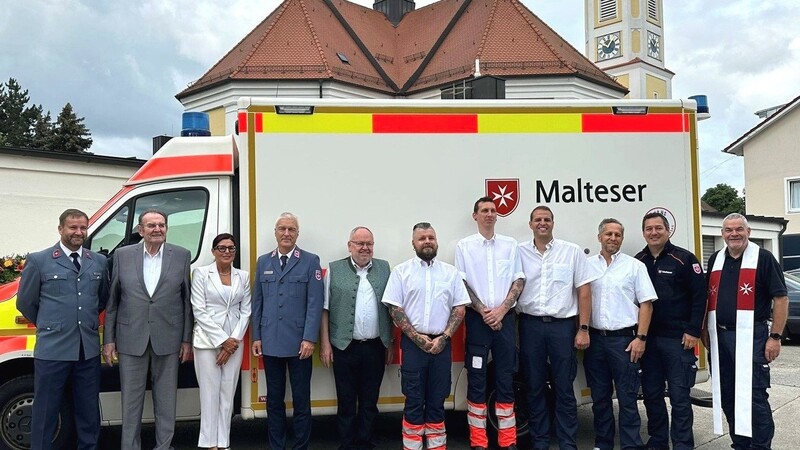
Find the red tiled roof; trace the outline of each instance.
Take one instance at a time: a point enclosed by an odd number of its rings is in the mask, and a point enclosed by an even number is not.
[[[230,80],[331,79],[391,94],[405,94],[451,83],[472,77],[475,72],[475,58],[480,60],[481,74],[501,77],[574,75],[622,92],[627,90],[598,68],[517,0],[443,0],[406,14],[396,27],[381,13],[344,0],[286,0],[196,82],[176,96],[180,98]],[[339,53],[347,58],[347,64],[340,59]]]

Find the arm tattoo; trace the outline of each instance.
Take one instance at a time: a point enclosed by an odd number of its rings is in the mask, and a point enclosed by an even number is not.
[[[465,315],[465,306],[457,306],[452,308],[446,327],[444,331],[448,336],[452,337],[458,327],[459,327],[463,320]]]
[[[471,306],[476,312],[481,313],[487,308],[480,300],[477,295],[467,283],[464,279],[464,284],[468,293],[470,299],[472,303]]]
[[[390,314],[396,326],[419,347],[424,346],[424,340],[422,340],[420,335],[414,328],[404,311],[402,307],[392,305],[388,305],[389,307]]]
[[[509,312],[521,293],[524,287],[525,283],[525,279],[519,278],[513,282],[505,300],[504,300],[503,304]]]

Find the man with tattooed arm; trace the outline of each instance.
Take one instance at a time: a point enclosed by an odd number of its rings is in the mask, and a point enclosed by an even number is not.
[[[444,402],[451,390],[451,351],[450,340],[464,318],[465,306],[471,302],[456,267],[436,259],[438,245],[435,231],[430,223],[422,222],[415,225],[412,230],[412,245],[416,253],[415,257],[395,267],[390,276],[382,300],[388,307],[394,323],[402,330],[401,347],[402,351],[401,374],[402,391],[406,398],[402,423],[403,445],[404,450],[423,450],[423,436],[427,441],[427,450],[442,450],[446,448],[446,438]]]

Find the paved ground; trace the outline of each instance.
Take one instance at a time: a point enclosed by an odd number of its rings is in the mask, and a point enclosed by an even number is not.
[[[772,386],[770,393],[770,400],[776,425],[776,436],[772,447],[776,449],[789,449],[800,447],[800,426],[795,422],[800,414],[800,345],[785,345],[781,355],[771,368]],[[236,450],[266,449],[266,420],[244,421],[236,417],[232,427],[232,448]],[[704,450],[718,450],[731,448],[729,435],[715,436],[712,431],[711,408],[694,407],[695,417],[695,437],[697,448]],[[397,414],[385,414],[380,416],[377,426],[377,444],[380,449],[401,449],[400,426],[401,416]],[[314,417],[311,449],[332,450],[337,448],[335,417]],[[468,450],[466,419],[464,413],[449,413],[447,418],[448,436],[448,447],[452,450]],[[176,450],[195,449],[199,423],[179,423],[173,443]],[[579,449],[591,449],[593,442],[592,416],[589,404],[579,408]],[[100,449],[118,449],[120,434],[119,427],[109,427],[102,430]],[[152,425],[144,425],[143,430],[143,448],[151,447],[154,441]],[[706,383],[697,387],[710,392],[710,385]],[[644,407],[640,403],[640,415],[645,418]],[[645,426],[643,422],[642,434],[646,437]],[[557,449],[557,445],[552,445],[551,449]]]

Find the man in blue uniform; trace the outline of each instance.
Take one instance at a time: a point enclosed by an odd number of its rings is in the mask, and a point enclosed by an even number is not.
[[[665,216],[655,211],[643,216],[642,229],[647,246],[635,256],[645,264],[659,300],[654,302],[647,349],[641,361],[642,377],[642,388],[648,420],[648,448],[659,449],[669,449],[670,434],[674,450],[694,449],[693,418],[690,391],[694,384],[697,369],[695,351],[698,344],[706,307],[706,286],[701,264],[691,252],[672,244],[669,239],[669,224]],[[667,383],[672,413],[671,433],[665,401],[665,382]]]
[[[282,213],[276,222],[274,231],[278,246],[275,250],[259,257],[253,291],[252,332],[253,336],[252,353],[258,357],[263,356],[267,387],[268,432],[271,449],[285,449],[286,439],[286,413],[284,400],[287,367],[292,390],[295,438],[294,449],[308,449],[311,427],[310,384],[312,372],[312,357],[319,334],[324,294],[324,289],[320,264],[318,256],[300,249],[295,245],[299,234],[298,218],[290,213]]]
[[[66,209],[59,218],[60,241],[52,247],[28,256],[20,283],[17,300],[17,309],[37,327],[34,351],[34,398],[31,429],[31,449],[50,449],[59,419],[59,411],[67,384],[71,385],[79,450],[96,449],[100,426],[99,396],[100,378],[100,343],[98,331],[99,314],[105,307],[109,293],[109,281],[106,258],[100,254],[84,249],[82,245],[87,236],[88,217],[84,212],[74,209]]]

